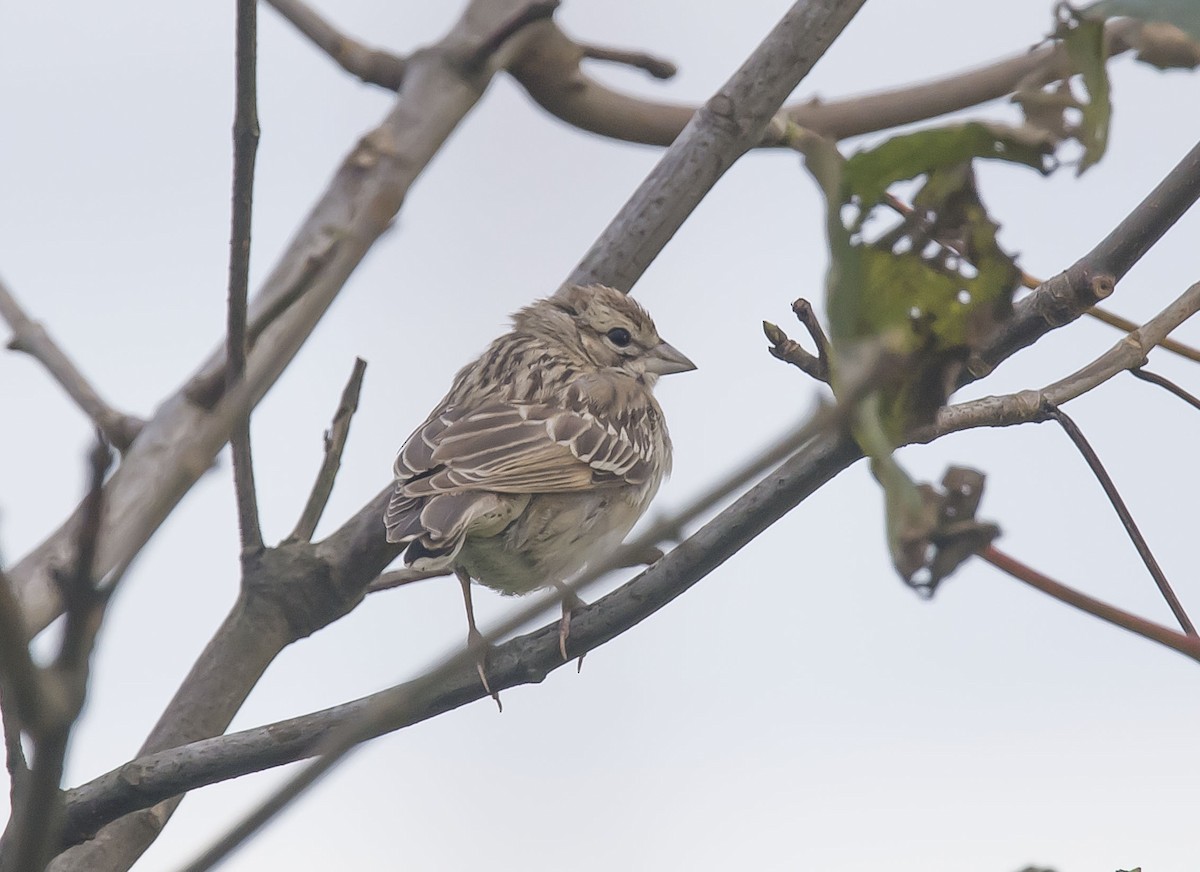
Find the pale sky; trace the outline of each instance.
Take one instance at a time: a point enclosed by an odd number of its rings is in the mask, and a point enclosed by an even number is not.
[[[1195,821],[1200,810],[1200,666],[1051,600],[974,561],[927,603],[903,587],[885,555],[879,490],[861,463],[840,476],[667,609],[542,684],[506,691],[503,715],[488,699],[369,744],[226,864],[223,869],[637,870],[826,869],[841,872],[1013,872],[1031,863],[1071,872],[1133,868],[1167,872],[1196,869]],[[1,18],[0,274],[115,406],[148,417],[221,339],[225,314],[232,89],[232,5],[141,3],[8,4]],[[596,139],[547,116],[501,77],[416,185],[397,219],[253,419],[256,468],[266,539],[276,542],[291,530],[321,458],[321,438],[356,354],[369,362],[360,409],[320,535],[333,529],[388,483],[393,452],[444,392],[456,370],[506,327],[506,314],[554,289],[653,166],[660,151]],[[659,391],[676,447],[675,473],[649,515],[676,508],[815,404],[814,383],[766,354],[762,319],[792,328],[790,301],[821,298],[825,259],[820,196],[793,154],[755,152],[734,166],[634,289],[666,337],[700,368],[662,381]],[[127,761],[233,601],[237,585],[237,534],[228,454],[183,502],[128,576],[98,643],[92,695],[68,756],[68,787]],[[1170,616],[1085,464],[1052,424],[962,435],[900,455],[915,475],[939,479],[947,463],[975,465],[990,476],[981,515],[1002,525],[1001,547],[1062,581],[1162,622]],[[1112,228],[1200,137],[1199,80],[1182,72],[1161,74],[1123,58],[1112,65],[1115,116],[1109,156],[1082,178],[986,167],[980,189],[1026,271],[1045,278],[1068,266]],[[255,205],[253,281],[265,275],[344,154],[389,110],[391,95],[352,80],[264,7],[259,61],[262,134]],[[242,729],[343,702],[410,678],[465,637],[458,584],[444,579],[372,596],[348,617],[282,653],[233,724]],[[1200,618],[1195,555],[1198,413],[1128,375],[1067,407],[1098,449],[1183,601]],[[836,97],[939,76],[1034,45],[1051,25],[1050,0],[957,4],[871,0],[796,95]],[[610,84],[648,95],[698,103],[718,88],[786,9],[788,2],[573,1],[557,17],[573,37],[646,50],[677,62],[681,74],[668,84],[604,65],[588,68]],[[11,565],[61,522],[80,496],[91,426],[33,361],[0,354],[0,405],[7,413],[0,463],[0,554]],[[172,870],[193,856],[284,778],[283,769],[193,793],[137,869]],[[1144,321],[1195,281],[1200,212],[1186,216],[1120,285],[1110,307]],[[354,36],[402,52],[437,39],[459,14],[459,5],[345,0],[318,8]],[[968,396],[1040,387],[1088,362],[1120,338],[1112,329],[1083,320],[1012,360]],[[1197,368],[1157,351],[1151,367],[1197,389]],[[484,628],[514,605],[481,588],[475,604]],[[1000,103],[973,115],[1013,118]],[[1175,335],[1200,346],[1196,324]]]

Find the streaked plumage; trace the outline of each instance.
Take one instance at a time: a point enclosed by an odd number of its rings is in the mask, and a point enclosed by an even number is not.
[[[523,593],[560,583],[621,542],[648,505],[671,466],[671,446],[661,408],[651,392],[658,375],[694,369],[693,363],[661,339],[650,316],[631,298],[609,287],[570,287],[515,313],[513,330],[494,341],[482,356],[459,372],[448,394],[401,448],[394,465],[396,486],[385,516],[388,542],[409,543],[404,560],[418,569],[451,568],[503,593]]]

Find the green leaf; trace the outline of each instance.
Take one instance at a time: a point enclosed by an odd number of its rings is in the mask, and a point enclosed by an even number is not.
[[[1062,39],[1071,64],[1080,74],[1088,95],[1088,101],[1080,106],[1082,120],[1075,134],[1085,151],[1076,170],[1078,176],[1101,159],[1106,150],[1112,113],[1111,97],[1106,65],[1107,56],[1104,46],[1104,21],[1076,17],[1068,11],[1068,17],[1063,19],[1056,34]]]
[[[849,192],[868,204],[879,203],[888,187],[897,181],[911,179],[937,168],[960,164],[975,158],[992,159],[1023,164],[1045,173],[1052,169],[1045,140],[1031,137],[1016,128],[979,123],[966,123],[930,129],[893,137],[871,150],[859,152],[846,161],[844,176]]]
[[[893,451],[912,428],[930,422],[956,385],[965,363],[1009,312],[1021,271],[996,242],[997,225],[990,219],[976,191],[972,162],[976,159],[1000,160],[1049,171],[1048,146],[1004,128],[967,124],[899,136],[843,161],[832,143],[816,140],[803,145],[807,163],[827,196],[827,228],[831,257],[827,281],[831,382],[838,396],[860,395],[866,373],[874,372],[872,386],[858,402],[852,432],[871,462],[871,470],[884,489],[888,542],[896,568],[908,583],[924,568],[937,580],[998,532],[987,524],[946,534],[939,510],[943,497],[927,486],[918,486],[894,459]],[[921,181],[911,212],[880,230],[877,225],[890,219],[888,187],[914,178]],[[881,379],[872,363],[882,358],[890,362],[890,370]]]

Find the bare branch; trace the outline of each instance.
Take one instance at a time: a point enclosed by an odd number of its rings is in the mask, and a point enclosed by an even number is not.
[[[1164,388],[1196,409],[1200,411],[1200,399],[1159,374],[1150,372],[1141,367],[1136,367],[1129,370],[1130,374],[1140,379]]]
[[[1093,448],[1075,422],[1053,403],[1047,402],[1045,406],[1046,413],[1062,427],[1086,461],[1102,487],[1143,562],[1158,586],[1160,592],[1186,634],[1190,636],[1196,636],[1196,630],[1161,568],[1112,479]]]
[[[1052,81],[1070,72],[1061,45],[1036,49],[968,71],[959,71],[935,80],[878,93],[855,96],[827,102],[816,99],[782,108],[777,121],[765,129],[758,147],[785,147],[787,121],[837,140],[928,119],[1008,96],[1025,81]],[[588,51],[555,27],[545,26],[510,71],[536,102],[553,115],[581,129],[621,140],[659,146],[671,145],[699,107],[650,101],[614,91],[584,74],[578,65]],[[1133,21],[1119,21],[1108,25],[1108,50],[1112,56],[1128,50],[1138,27]]]
[[[393,589],[430,578],[447,577],[453,573],[448,570],[444,571],[434,570],[415,570],[410,568],[385,572],[367,585],[366,590],[367,594]]]
[[[956,72],[929,82],[825,103],[815,100],[807,104],[787,107],[784,111],[789,121],[833,139],[842,139],[929,119],[1008,96],[1022,84],[1051,82],[1071,73],[1065,49],[1059,44],[1045,46],[970,70]],[[1128,51],[1140,26],[1129,19],[1110,23],[1106,30],[1106,49],[1111,57]],[[769,141],[763,144],[778,145],[783,143]]]
[[[658,58],[644,52],[598,46],[587,44],[580,44],[583,58],[630,66],[644,71],[655,78],[662,80],[673,78],[678,72],[677,66],[672,62]]]
[[[535,26],[536,36],[513,61],[509,70],[536,103],[563,121],[581,129],[618,140],[665,147],[672,144],[700,107],[651,101],[612,90],[584,73],[580,61],[593,59],[635,66],[662,80],[674,76],[676,65],[642,52],[591,46],[573,40],[549,20]],[[1070,73],[1062,47],[1054,44],[966,71],[959,71],[929,82],[831,101],[812,100],[783,108],[779,117],[837,140],[936,117],[1010,95],[1024,81],[1052,81]],[[366,46],[337,30],[308,7],[292,0],[266,0],[343,68],[363,81],[394,90],[400,86],[406,65],[403,58]],[[1110,56],[1129,51],[1139,29],[1137,23],[1125,20],[1109,24],[1107,46]],[[758,146],[777,147],[786,145],[784,125],[776,122],[767,128]]]
[[[982,378],[1001,360],[1036,341],[1049,331],[1072,321],[1111,293],[1115,284],[1200,197],[1200,144],[1196,144],[1164,178],[1103,240],[1065,272],[1047,280],[1033,293],[1014,304],[1013,317],[1001,327],[965,377],[968,381]]]
[[[1200,310],[1200,283],[1196,283],[1142,327],[1120,340],[1106,352],[1079,370],[1039,390],[1029,390],[1001,397],[991,396],[946,407],[939,411],[935,425],[911,434],[910,442],[926,443],[949,433],[982,426],[993,427],[1021,424],[1045,420],[1045,404],[1061,405],[1090,391],[1122,372],[1140,367],[1149,352],[1173,330]]]
[[[1104,323],[1126,332],[1132,332],[1138,328],[1137,323],[1099,306],[1095,306],[1087,313],[1092,317]],[[1160,347],[1177,355],[1194,362],[1200,363],[1200,350],[1174,339],[1168,337],[1160,343]]]
[[[305,4],[296,0],[268,0],[266,2],[344,69],[366,83],[379,85],[394,91],[401,87],[406,71],[406,63],[404,58],[383,50],[370,48],[338,31]]]
[[[8,324],[13,334],[8,344],[9,349],[26,353],[40,362],[112,445],[125,452],[145,424],[140,419],[118,412],[102,399],[88,381],[47,333],[43,326],[28,317],[2,280],[0,280],[0,315]]]
[[[1017,579],[1060,601],[1100,618],[1105,621],[1177,651],[1200,663],[1200,638],[1193,635],[1185,635],[1161,626],[1098,600],[1049,578],[999,550],[992,545],[978,554],[981,558]]]
[[[244,375],[248,348],[247,331],[247,307],[254,178],[256,157],[260,134],[257,110],[256,70],[257,0],[238,0],[236,21],[236,105],[233,129],[234,157],[226,354],[226,391],[232,389]],[[248,408],[246,414],[235,421],[230,434],[230,439],[241,542],[243,554],[260,551],[263,545],[254,477],[249,423],[251,414]]]
[[[814,379],[828,384],[830,379],[829,366],[829,345],[828,340],[810,303],[802,298],[796,300],[792,306],[793,312],[812,338],[818,353],[813,355],[796,342],[790,339],[783,330],[773,323],[763,321],[764,334],[773,345],[767,349],[774,357],[797,367]]]
[[[366,364],[362,359],[356,358],[352,373],[333,416],[330,429],[325,433],[325,456],[312,490],[295,528],[284,542],[310,541],[331,494],[348,434],[352,417],[357,410]]]
[[[602,284],[628,291],[724,172],[746,152],[757,145],[780,106],[854,16],[865,0],[802,0],[794,5],[721,89],[695,115],[641,185],[568,277],[566,284]]]

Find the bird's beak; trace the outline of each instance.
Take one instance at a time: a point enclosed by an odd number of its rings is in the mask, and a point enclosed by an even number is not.
[[[647,357],[645,371],[658,375],[662,375],[686,372],[696,369],[696,365],[688,358],[668,343],[663,342],[651,349]]]

